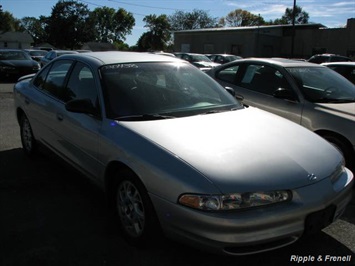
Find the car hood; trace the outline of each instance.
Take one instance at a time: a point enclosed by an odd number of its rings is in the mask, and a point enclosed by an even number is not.
[[[223,193],[240,192],[281,189],[289,189],[309,185],[328,177],[336,168],[342,160],[340,153],[331,145],[323,139],[310,131],[294,123],[270,113],[265,112],[256,108],[251,107],[245,109],[214,114],[209,114],[173,119],[137,122],[121,122],[128,128],[173,154],[188,165],[201,173]],[[316,179],[310,180],[310,175],[314,175]]]
[[[32,60],[1,60],[0,63],[0,65],[12,66],[17,67],[30,67],[38,65],[36,64],[38,63]]]

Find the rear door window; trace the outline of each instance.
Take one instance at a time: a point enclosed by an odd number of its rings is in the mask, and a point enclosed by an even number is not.
[[[46,77],[45,78],[41,75],[38,76],[34,82],[35,86],[37,84],[42,89],[51,95],[62,101],[65,101],[66,95],[65,88],[65,84],[68,73],[74,61],[68,60],[61,60],[53,63],[50,68]]]

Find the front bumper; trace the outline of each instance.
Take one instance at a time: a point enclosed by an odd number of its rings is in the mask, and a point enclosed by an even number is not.
[[[151,197],[166,236],[198,248],[212,252],[233,255],[246,255],[276,249],[293,243],[301,237],[305,232],[310,233],[317,232],[334,221],[341,216],[352,197],[353,174],[347,169],[335,184],[331,184],[329,179],[325,179],[315,184],[293,190],[293,201],[267,207],[251,209],[242,211],[222,212],[206,212],[196,210],[172,203],[153,195]],[[331,219],[327,222],[319,222],[325,212]],[[342,190],[338,188],[342,185]]]

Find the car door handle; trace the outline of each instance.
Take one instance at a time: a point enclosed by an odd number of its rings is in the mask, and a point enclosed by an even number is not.
[[[24,99],[25,103],[25,104],[29,104],[30,102],[29,98],[25,97],[25,101]]]
[[[63,115],[58,113],[56,116],[57,118],[57,120],[62,121],[63,119]]]

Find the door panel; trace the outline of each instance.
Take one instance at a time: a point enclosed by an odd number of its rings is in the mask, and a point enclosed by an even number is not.
[[[88,99],[93,106],[96,106],[97,110],[97,114],[86,114],[67,111],[64,104],[57,111],[57,130],[60,140],[61,151],[83,171],[91,177],[97,177],[102,166],[98,158],[98,153],[99,133],[102,121],[99,110],[97,87],[92,72],[88,67],[81,63],[77,62],[70,74],[66,88],[65,97],[65,102],[82,99]]]
[[[297,95],[282,73],[282,71],[267,65],[252,63],[243,63],[239,64],[236,64],[217,73],[217,78],[222,85],[232,87],[236,93],[244,98],[243,103],[247,105],[253,106],[275,114],[279,115],[299,124],[301,123],[303,104],[298,99]],[[293,100],[287,100],[283,98],[279,98],[275,97],[275,92],[280,90],[285,91],[295,99]]]

